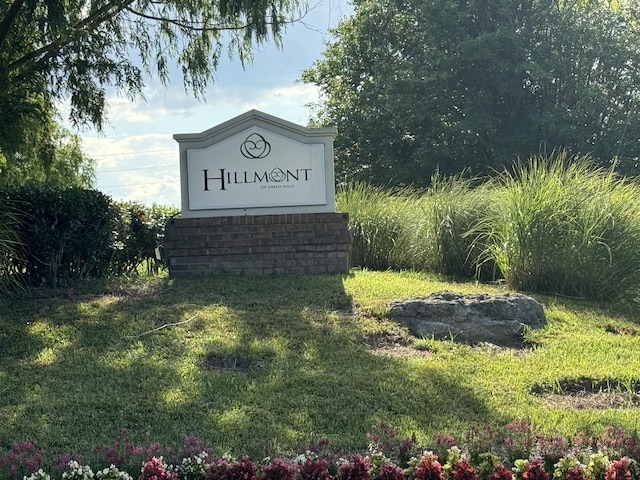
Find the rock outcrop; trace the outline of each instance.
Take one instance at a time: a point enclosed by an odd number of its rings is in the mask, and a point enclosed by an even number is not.
[[[497,345],[517,347],[522,345],[524,328],[537,329],[543,327],[546,323],[543,305],[532,298],[522,294],[510,293],[493,295],[487,294],[466,295],[452,292],[438,292],[427,296],[392,302],[390,306],[389,317],[407,326],[413,335],[423,338],[450,339],[470,344],[476,344],[485,342]]]

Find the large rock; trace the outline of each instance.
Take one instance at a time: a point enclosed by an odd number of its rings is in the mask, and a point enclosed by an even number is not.
[[[438,292],[425,297],[414,298],[404,301],[393,301],[390,306],[389,317],[406,325],[414,336],[425,338],[452,339],[471,344],[486,342],[502,346],[521,346],[523,342],[523,334],[525,327],[536,329],[543,327],[546,322],[543,306],[532,298],[522,294],[512,293],[493,295],[486,294],[468,295],[451,292]]]

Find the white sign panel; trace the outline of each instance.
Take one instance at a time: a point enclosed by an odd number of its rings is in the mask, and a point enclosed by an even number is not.
[[[323,205],[327,203],[325,179],[325,143],[310,144],[298,142],[259,127],[255,126],[205,148],[192,148],[186,150],[189,210],[198,210],[307,205]]]

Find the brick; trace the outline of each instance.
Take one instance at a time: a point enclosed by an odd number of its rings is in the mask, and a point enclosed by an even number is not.
[[[348,270],[351,239],[348,230],[348,215],[341,213],[324,213],[320,214],[287,214],[258,216],[214,217],[195,219],[176,219],[167,227],[165,239],[165,251],[168,257],[171,275],[200,274],[215,272],[242,273],[254,275],[281,273],[319,273],[328,271],[345,274]]]

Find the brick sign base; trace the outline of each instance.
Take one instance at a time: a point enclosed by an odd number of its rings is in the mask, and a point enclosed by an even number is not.
[[[236,216],[176,219],[170,221],[165,230],[165,251],[170,276],[175,277],[224,273],[253,275],[292,274],[347,273],[349,265],[350,237],[348,230],[348,213],[312,213],[308,214],[288,214],[249,216]]]

